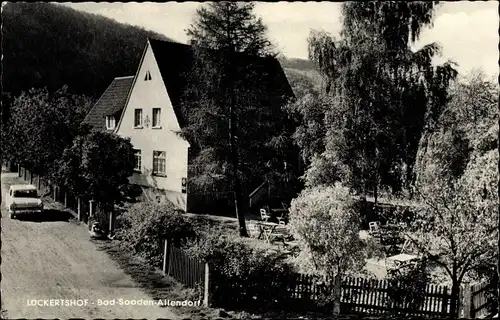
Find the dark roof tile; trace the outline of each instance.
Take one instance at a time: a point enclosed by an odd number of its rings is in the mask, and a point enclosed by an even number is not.
[[[104,130],[106,129],[105,124],[105,117],[109,115],[113,115],[117,116],[116,122],[124,108],[131,88],[134,80],[134,76],[128,76],[126,77],[119,77],[115,78],[102,95],[83,121],[83,123],[90,125],[93,129]]]
[[[194,49],[188,45],[174,42],[152,39],[150,37],[149,41],[160,71],[161,75],[171,101],[180,126],[184,127],[187,119],[183,114],[181,104],[187,88],[186,84],[188,75],[193,65],[194,53]],[[293,97],[293,92],[278,60],[270,57],[266,58],[258,57],[240,53],[236,55],[237,63],[241,66],[251,66],[253,72],[258,72],[265,73],[267,78],[262,84],[268,93],[262,96],[277,96],[289,98]],[[283,101],[281,98],[275,107],[277,107]],[[213,50],[215,55],[220,51]]]

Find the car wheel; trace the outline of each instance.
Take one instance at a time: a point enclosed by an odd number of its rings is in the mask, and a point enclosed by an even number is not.
[[[12,213],[10,215],[11,220],[12,219],[16,219],[16,215]]]

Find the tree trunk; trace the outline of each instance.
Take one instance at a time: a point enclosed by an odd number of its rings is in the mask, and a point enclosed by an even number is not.
[[[233,83],[231,80],[233,70],[232,69],[232,55],[229,51],[227,57],[228,59],[228,67],[226,73],[226,89],[228,92],[227,100],[229,104],[229,136],[231,169],[232,183],[233,189],[235,210],[239,225],[239,234],[243,237],[248,237],[245,219],[245,211],[246,207],[243,202],[243,199],[241,183],[238,173],[238,151],[235,137],[237,130],[236,117],[234,107],[234,101],[233,97],[234,91],[232,88]]]
[[[333,306],[333,312],[334,316],[338,316],[340,313],[341,285],[341,277],[340,273],[337,273],[334,277],[334,286],[333,291],[334,289],[333,295],[334,293]]]
[[[459,309],[458,311],[459,303],[459,297],[460,285],[457,280],[453,280],[451,291],[450,314],[450,318],[453,319],[458,318],[458,317]]]

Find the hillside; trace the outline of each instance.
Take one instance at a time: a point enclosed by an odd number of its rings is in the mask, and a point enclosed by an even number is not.
[[[323,82],[322,81],[321,75],[318,70],[312,62],[308,60],[292,58],[287,58],[282,56],[277,59],[279,60],[292,88],[293,88],[295,95],[298,97],[302,96],[308,90],[312,89],[318,91],[321,87]]]
[[[165,36],[136,27],[122,24],[101,16],[82,12],[57,4],[37,2],[38,3],[9,3],[4,6],[2,14],[3,22],[3,91],[17,95],[20,91],[35,87],[46,87],[52,90],[67,84],[71,91],[98,97],[115,76],[134,75],[147,37],[167,39]]]
[[[55,90],[67,84],[72,92],[89,95],[95,98],[99,97],[115,76],[131,75],[135,73],[147,37],[170,40],[165,36],[133,26],[122,24],[102,16],[91,14],[56,4],[38,2],[36,3],[9,3],[3,7],[3,92],[11,92],[14,96],[33,87],[46,87],[50,90]],[[314,65],[309,60],[278,58],[297,96],[301,95],[304,88],[320,88],[321,78]]]

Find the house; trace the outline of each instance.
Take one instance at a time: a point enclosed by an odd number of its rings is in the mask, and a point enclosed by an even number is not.
[[[158,194],[162,194],[180,208],[184,210],[188,209],[187,191],[188,179],[188,167],[190,143],[180,136],[181,129],[187,123],[181,107],[187,81],[186,75],[192,66],[194,52],[190,46],[172,42],[148,39],[146,44],[135,76],[115,78],[83,121],[95,129],[112,131],[123,137],[129,137],[135,150],[135,161],[136,171],[130,179],[131,183]],[[278,60],[271,58],[254,58],[269,71],[269,81],[277,95],[268,95],[279,111],[283,100],[294,96]],[[262,184],[262,180],[256,180],[254,188]]]

